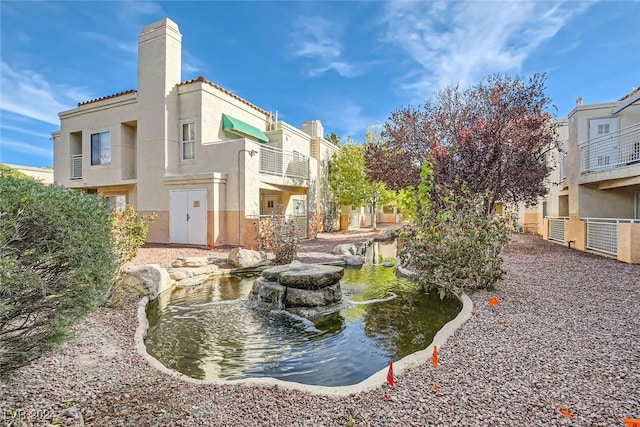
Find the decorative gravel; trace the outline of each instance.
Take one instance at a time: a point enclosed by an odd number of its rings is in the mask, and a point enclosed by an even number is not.
[[[11,379],[0,383],[0,425],[60,425],[133,426],[153,425],[204,426],[347,426],[351,417],[355,426],[550,426],[623,426],[623,418],[640,418],[640,265],[630,265],[545,242],[534,235],[515,235],[504,254],[508,276],[495,292],[478,291],[471,294],[474,305],[473,316],[438,350],[439,368],[426,363],[397,377],[394,390],[384,385],[372,391],[341,397],[331,397],[272,387],[193,384],[156,371],[135,351],[133,340],[136,327],[137,298],[129,298],[116,309],[101,308],[77,327],[76,339],[64,346],[64,355],[47,356],[16,372]],[[178,256],[208,255],[217,264],[225,266],[225,249],[172,248],[158,245],[143,249],[135,262],[167,264]],[[304,261],[337,259],[328,253],[334,244],[348,241],[360,243],[373,235],[364,233],[338,233],[301,244],[300,257]],[[495,295],[500,303],[492,307],[486,300]]]

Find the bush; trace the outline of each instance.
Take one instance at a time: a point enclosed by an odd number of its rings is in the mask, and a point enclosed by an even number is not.
[[[112,305],[117,305],[121,297],[114,294],[121,284],[119,281],[122,269],[126,263],[132,260],[136,256],[139,249],[145,244],[148,233],[149,224],[153,222],[157,216],[156,214],[139,215],[131,205],[127,204],[123,210],[113,210],[110,215],[111,233],[111,238],[116,260],[116,270],[113,277],[112,284],[107,294],[107,298]]]
[[[298,230],[293,220],[287,219],[282,205],[276,205],[274,212],[271,216],[260,219],[259,228],[256,240],[258,244],[258,248],[262,250],[271,250],[275,256],[275,264],[285,264],[290,263],[297,257],[297,247],[299,243],[299,235]]]
[[[428,196],[423,195],[415,222],[412,226],[405,228],[401,234],[400,262],[417,272],[417,282],[426,289],[437,289],[442,297],[449,293],[459,294],[464,291],[482,288],[491,289],[497,281],[503,279],[506,273],[502,266],[501,250],[509,242],[510,228],[510,218],[496,216],[487,209],[489,196],[482,194],[471,194],[463,188],[442,197],[443,190],[435,202],[424,199]],[[423,191],[432,192],[428,173]]]
[[[95,196],[54,186],[46,186],[32,179],[23,179],[0,168],[0,374],[6,374],[55,348],[69,337],[70,326],[80,320],[103,302],[116,268],[110,236],[109,209]]]

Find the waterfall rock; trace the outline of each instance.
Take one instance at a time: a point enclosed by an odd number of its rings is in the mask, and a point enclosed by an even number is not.
[[[295,260],[292,264],[271,267],[263,270],[261,277],[255,280],[249,298],[258,308],[284,310],[307,317],[313,317],[317,315],[342,309],[347,304],[343,302],[340,281],[344,273],[344,268],[337,266],[310,264],[303,264]]]

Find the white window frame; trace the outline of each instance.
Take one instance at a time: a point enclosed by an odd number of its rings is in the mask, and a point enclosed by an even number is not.
[[[303,199],[293,199],[293,207],[294,215],[305,215],[306,211],[305,200]]]
[[[111,163],[112,159],[111,154],[111,130],[105,130],[105,131],[90,133],[90,160],[91,166],[107,165]],[[95,141],[98,145],[97,150],[97,156],[96,161],[94,161],[94,136],[97,137],[97,141]],[[108,135],[108,149],[102,146],[107,144],[106,138],[103,142],[103,138]]]
[[[196,156],[196,138],[197,140],[196,131],[196,121],[186,121],[181,123],[180,130],[180,137],[181,141],[180,148],[180,157],[182,161],[188,161],[195,160]],[[185,126],[191,126],[192,130],[190,136],[194,139],[185,139]],[[185,155],[187,145],[192,145],[192,156],[187,158]]]

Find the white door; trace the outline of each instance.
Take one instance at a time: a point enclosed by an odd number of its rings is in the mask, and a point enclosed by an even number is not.
[[[602,169],[611,167],[619,163],[619,150],[617,138],[613,137],[618,130],[618,119],[614,117],[610,118],[592,119],[589,122],[589,140],[594,143],[590,144],[591,151],[590,156],[590,169]],[[608,134],[615,134],[610,136]]]
[[[189,244],[203,245],[207,243],[207,193],[206,189],[198,189],[196,190],[176,190],[170,191],[170,243]]]

